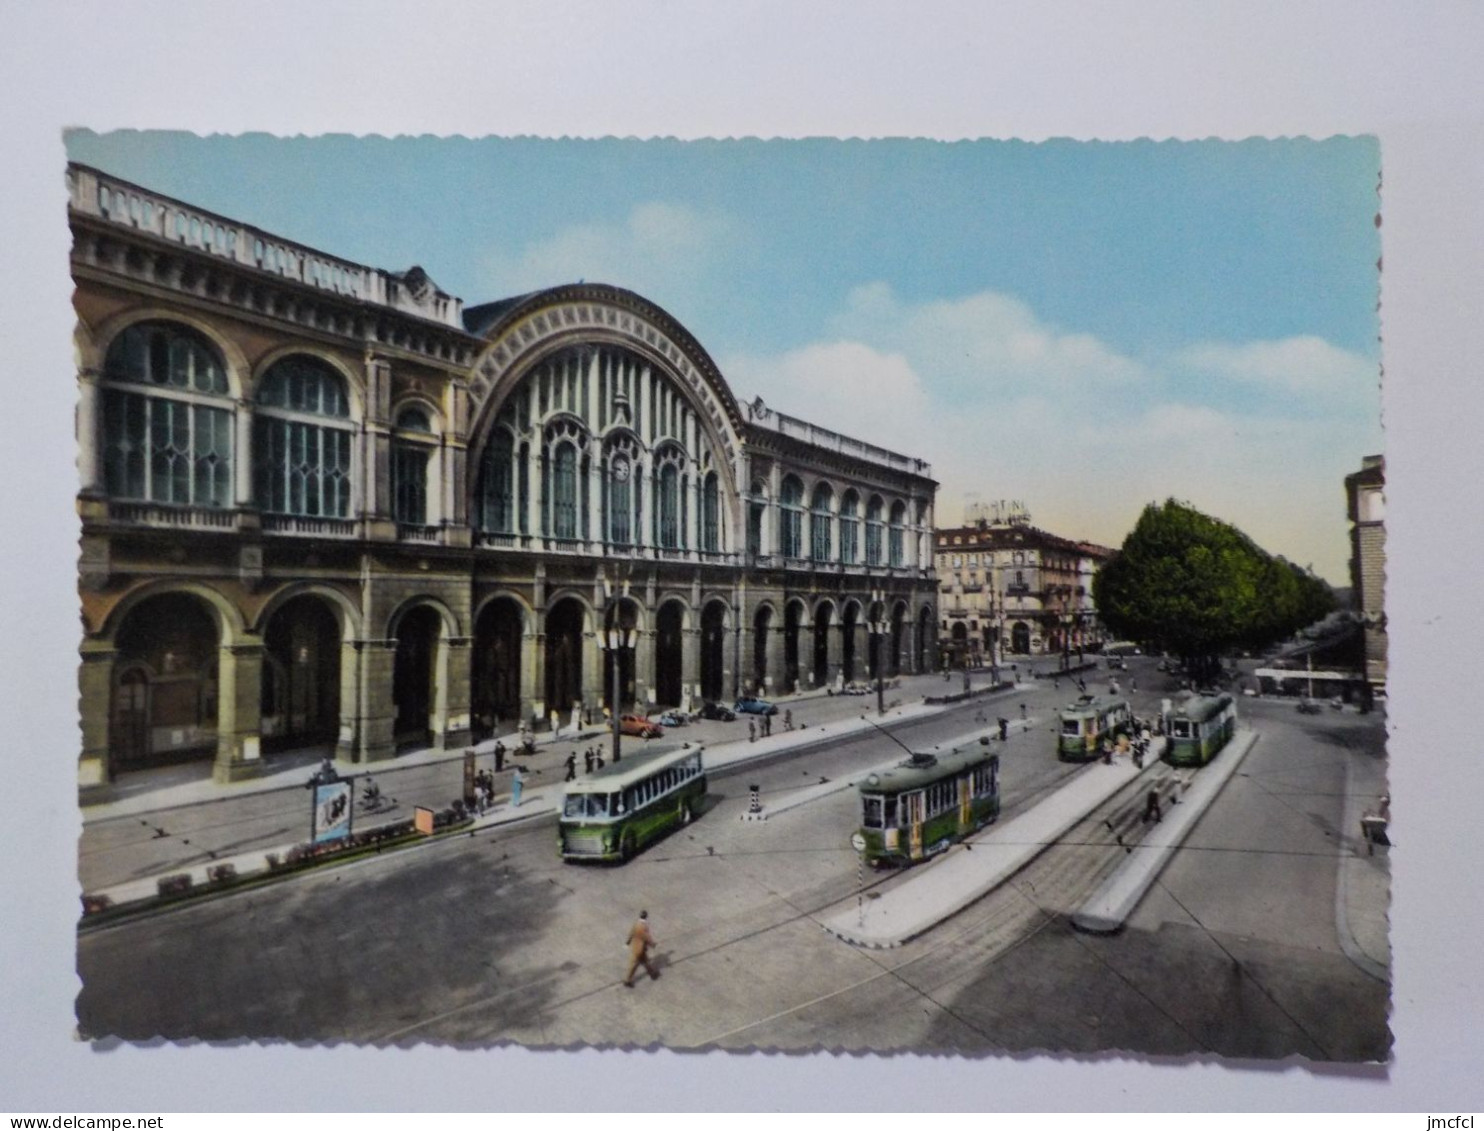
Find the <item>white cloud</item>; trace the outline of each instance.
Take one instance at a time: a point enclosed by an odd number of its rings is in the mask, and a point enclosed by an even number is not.
[[[1066,332],[1040,320],[1025,302],[1007,294],[985,291],[957,299],[912,304],[902,302],[884,282],[856,287],[848,296],[846,309],[830,323],[830,331],[839,337],[858,339],[884,349],[901,351],[918,363],[931,368],[936,376],[966,390],[980,387],[992,393],[1013,390],[1124,387],[1144,382],[1149,376],[1145,366],[1108,346],[1092,335]]]
[[[938,521],[958,522],[965,498],[1026,500],[1038,524],[1070,536],[1119,545],[1146,503],[1174,496],[1244,529],[1263,546],[1343,582],[1348,551],[1341,479],[1379,444],[1378,421],[1340,401],[1344,395],[1374,407],[1379,399],[1362,395],[1371,364],[1316,337],[1229,345],[1203,343],[1148,362],[1135,361],[1089,335],[1059,331],[1040,321],[1028,305],[1008,295],[986,293],[951,301],[907,305],[880,283],[853,290],[842,313],[828,324],[833,337],[773,356],[721,358],[722,369],[740,397],[759,395],[777,410],[882,446],[929,460],[939,484]],[[1203,399],[1212,376],[1280,394],[1233,403],[1231,396]],[[1311,408],[1308,414],[1288,409],[1299,398]],[[1209,380],[1190,385],[1193,370]]]
[[[698,288],[714,272],[717,261],[725,256],[734,232],[729,219],[660,200],[637,204],[621,222],[575,224],[514,252],[496,251],[485,257],[481,267],[481,285],[491,294],[513,294],[576,281],[615,283],[664,303]]]
[[[1314,336],[1297,336],[1284,339],[1243,343],[1201,343],[1178,351],[1171,359],[1172,366],[1309,401],[1348,403],[1365,409],[1377,403],[1378,363]]]

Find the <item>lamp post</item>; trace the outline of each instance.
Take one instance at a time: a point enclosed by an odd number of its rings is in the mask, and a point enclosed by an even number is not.
[[[869,623],[873,644],[873,653],[876,678],[876,686],[879,715],[884,715],[884,685],[881,644],[886,629],[885,612],[885,593],[881,590],[872,590],[872,608],[873,616]]]
[[[629,594],[627,579],[619,589],[605,581],[607,596],[603,629],[599,636],[599,644],[609,659],[612,671],[610,690],[610,712],[612,732],[612,761],[618,763],[621,757],[620,698],[622,658],[624,651],[634,647],[637,634],[635,628],[622,626],[620,612],[622,600]]]

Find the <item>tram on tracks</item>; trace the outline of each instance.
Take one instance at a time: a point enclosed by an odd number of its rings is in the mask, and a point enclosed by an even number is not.
[[[860,841],[864,841],[863,858],[873,866],[912,864],[937,854],[996,819],[1000,810],[999,781],[999,755],[977,748],[940,754],[915,754],[889,770],[872,772],[858,786],[861,809]]]
[[[1064,761],[1088,761],[1099,757],[1104,739],[1116,739],[1119,735],[1132,732],[1134,724],[1129,701],[1123,697],[1084,695],[1060,712],[1060,728],[1058,734],[1058,757]]]
[[[1173,765],[1205,765],[1229,743],[1235,733],[1237,716],[1234,697],[1228,693],[1208,693],[1189,696],[1176,705],[1167,718],[1168,742],[1164,760]]]
[[[558,825],[561,856],[567,861],[625,861],[676,828],[689,823],[700,810],[708,789],[700,747],[664,752],[637,752],[566,786]]]

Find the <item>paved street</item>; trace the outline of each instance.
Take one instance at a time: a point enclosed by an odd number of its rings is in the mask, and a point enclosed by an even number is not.
[[[1356,835],[1345,823],[1352,761],[1380,764],[1381,716],[1296,715],[1291,703],[1242,701],[1260,740],[1119,936],[1076,934],[1065,919],[1122,858],[1095,814],[997,891],[900,949],[861,951],[822,931],[817,917],[857,893],[857,862],[847,840],[857,818],[854,790],[841,790],[760,822],[741,821],[752,782],[769,798],[889,760],[901,751],[876,732],[712,779],[712,804],[702,818],[622,867],[573,867],[558,860],[551,820],[486,830],[80,935],[83,1031],[132,1037],[347,1039],[352,1041],[769,1047],[1130,1050],[1350,1060],[1385,1056],[1388,989],[1348,953],[1377,947],[1372,934],[1347,928],[1341,862],[1355,859]],[[903,725],[894,733],[918,750],[973,732],[977,711],[1036,720],[1001,750],[1006,817],[1031,805],[1078,769],[1055,760],[1051,711],[1071,695],[1048,680]],[[283,790],[216,808],[247,806],[240,821],[212,820],[205,805],[173,810],[171,820],[225,843],[281,835]],[[119,815],[89,825],[84,841],[101,876],[115,857],[146,868],[148,844],[121,831],[144,817]],[[662,979],[622,988],[627,928],[641,906],[651,910]],[[398,794],[449,792],[458,768],[447,763],[396,772]],[[1137,679],[1136,710],[1153,710],[1163,688],[1150,660],[1138,660],[1120,680]],[[858,714],[863,701],[819,700],[793,709],[805,723]],[[912,879],[910,874],[867,875],[867,898]]]

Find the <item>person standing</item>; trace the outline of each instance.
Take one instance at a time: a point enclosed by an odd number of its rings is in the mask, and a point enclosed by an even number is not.
[[[570,782],[575,780],[577,776],[576,765],[576,751],[570,751],[565,762],[566,772],[564,782]]]
[[[591,747],[584,750],[583,754],[584,764],[584,773],[589,775],[593,772],[594,764],[594,753]]]
[[[755,742],[757,737],[755,724],[753,720],[749,720],[748,725],[749,742]]]
[[[495,773],[503,772],[504,761],[506,749],[502,742],[497,741],[494,750]]]
[[[1142,819],[1143,823],[1148,823],[1151,819],[1156,823],[1161,823],[1162,818],[1159,793],[1158,788],[1152,788],[1147,792],[1145,809]]]
[[[512,780],[512,793],[511,808],[517,808],[521,805],[525,776],[523,767],[517,765],[514,770]]]
[[[630,960],[624,980],[624,985],[628,988],[633,988],[633,977],[639,966],[643,966],[653,980],[659,978],[660,973],[650,961],[649,953],[656,943],[649,926],[647,910],[641,910],[639,917],[633,926],[626,941],[630,952]]]
[[[784,725],[785,731],[791,731],[793,728],[793,719],[791,709],[786,709],[784,715]]]

